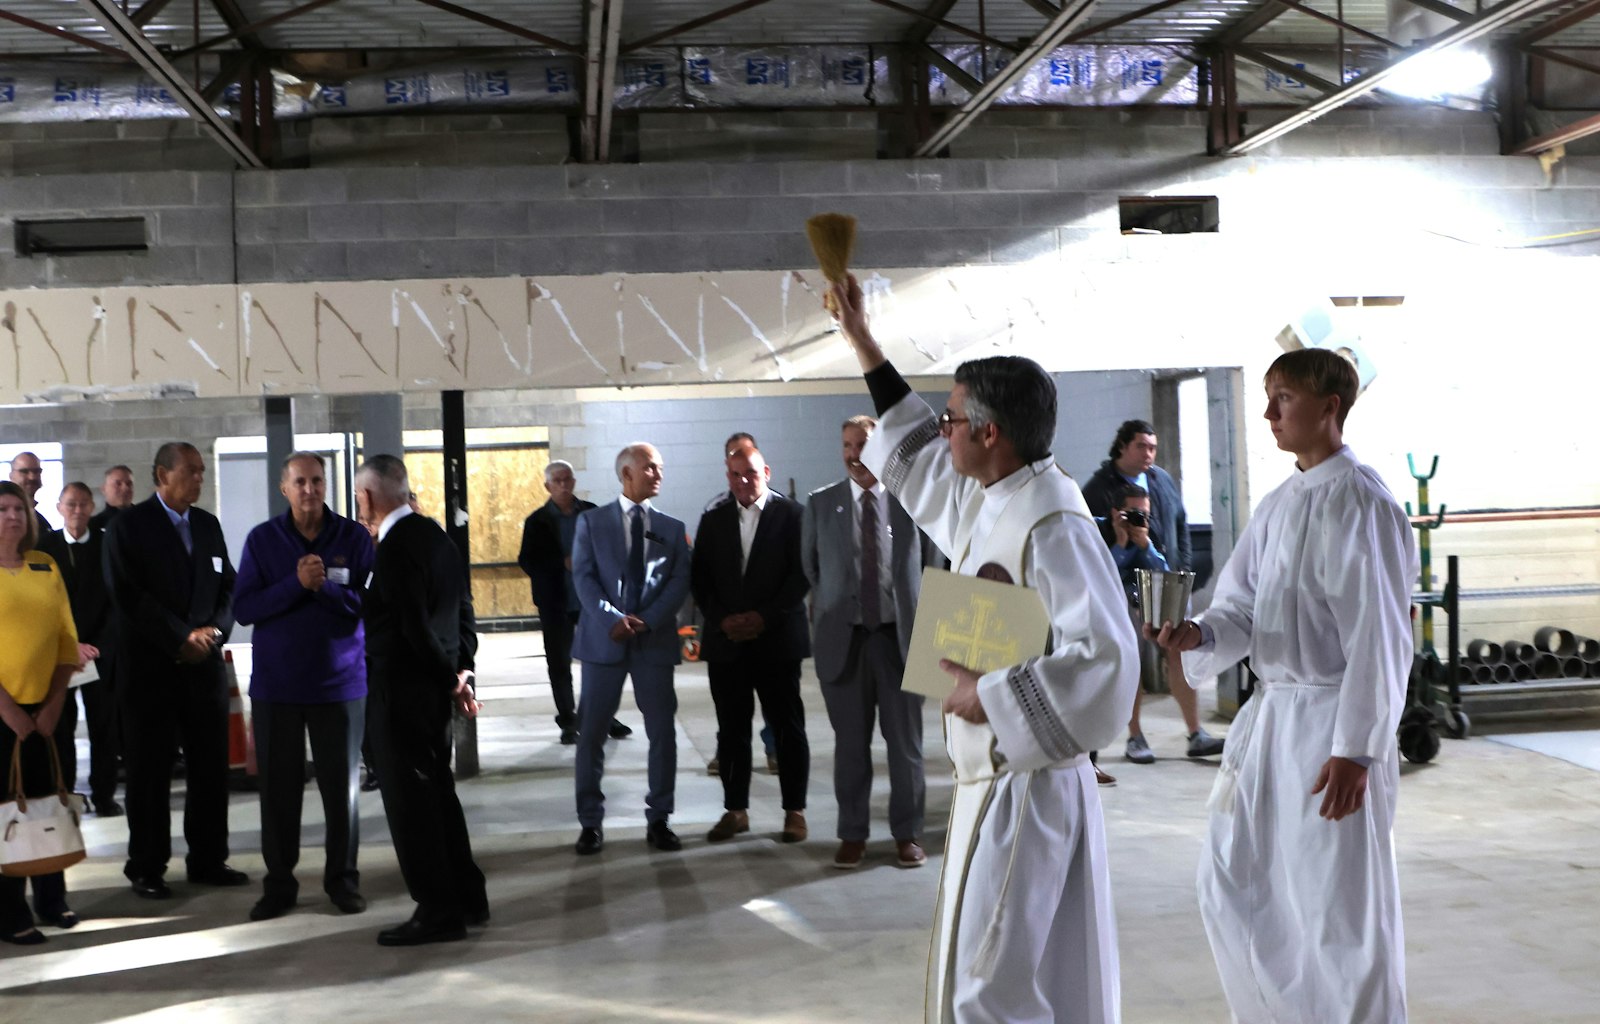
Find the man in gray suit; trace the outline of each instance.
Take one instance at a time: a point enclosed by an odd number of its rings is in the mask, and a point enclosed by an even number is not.
[[[572,577],[581,610],[571,653],[582,663],[582,691],[578,708],[575,790],[581,833],[575,848],[579,855],[598,854],[603,846],[604,795],[601,789],[605,740],[619,705],[624,681],[631,676],[636,703],[643,716],[648,742],[647,844],[655,849],[677,851],[682,845],[667,823],[673,809],[676,765],[674,667],[681,659],[676,616],[689,591],[690,559],[685,524],[655,509],[649,501],[660,492],[663,466],[660,453],[650,444],[634,443],[620,451],[614,464],[623,492],[619,499],[581,513],[572,547]]]
[[[918,842],[923,825],[925,787],[922,754],[922,696],[901,691],[901,682],[924,566],[941,558],[936,548],[858,457],[877,421],[868,416],[855,416],[841,425],[842,451],[848,478],[814,491],[808,497],[802,537],[803,566],[812,586],[811,613],[815,666],[836,740],[834,782],[839,807],[837,869],[856,869],[865,857],[872,779],[871,745],[875,711],[886,744],[891,787],[890,826],[900,867],[920,867],[927,859]]]

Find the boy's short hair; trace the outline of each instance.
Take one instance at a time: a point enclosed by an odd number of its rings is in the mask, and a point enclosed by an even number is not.
[[[1308,392],[1318,397],[1337,396],[1340,400],[1337,422],[1341,430],[1350,409],[1356,401],[1360,385],[1359,374],[1351,359],[1336,352],[1318,348],[1305,348],[1284,353],[1271,364],[1263,378],[1267,383],[1277,379],[1296,389]]]

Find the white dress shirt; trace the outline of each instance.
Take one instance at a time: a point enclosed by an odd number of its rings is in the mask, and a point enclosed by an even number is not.
[[[875,499],[877,513],[879,604],[881,622],[885,625],[895,623],[892,570],[892,530],[888,521],[888,493],[880,480],[870,491]],[[862,507],[864,495],[869,492],[852,479],[850,485],[852,496],[852,532],[853,552],[856,565],[860,565],[862,549]]]
[[[770,499],[772,493],[769,488],[756,500],[748,506],[739,506],[740,541],[742,554],[741,569],[747,567],[754,538],[757,532],[761,513]]]
[[[618,500],[621,508],[623,523],[624,548],[625,554],[631,554],[632,534],[631,517],[633,508],[637,507],[642,510],[643,522],[643,529],[647,534],[650,530],[651,518],[651,506],[648,499],[642,503],[636,503],[624,496],[619,496]]]
[[[377,535],[378,542],[381,543],[395,524],[401,519],[413,513],[408,504],[402,504],[388,514],[380,524]]]

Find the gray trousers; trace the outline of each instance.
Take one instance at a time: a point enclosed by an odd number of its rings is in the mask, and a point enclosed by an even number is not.
[[[255,700],[252,704],[252,725],[258,759],[262,853],[267,871],[263,887],[265,896],[293,900],[299,887],[293,873],[299,859],[303,797],[305,786],[305,745],[308,732],[326,826],[326,852],[322,887],[329,893],[358,891],[357,851],[359,839],[359,768],[364,731],[366,698],[314,705]]]
[[[619,708],[624,683],[631,675],[636,704],[643,716],[648,744],[648,790],[646,800],[646,821],[665,822],[674,809],[676,761],[675,716],[677,705],[673,681],[675,665],[644,662],[630,653],[618,664],[582,663],[582,690],[578,705],[579,738],[576,749],[575,792],[577,813],[581,827],[600,828],[606,812],[601,784],[604,762],[604,747],[611,724]]]
[[[901,681],[904,668],[893,623],[872,631],[859,626],[852,630],[847,667],[837,680],[820,685],[835,737],[834,787],[839,808],[837,836],[842,840],[864,841],[868,838],[873,770],[871,748],[875,713],[886,745],[890,782],[889,820],[891,834],[896,841],[915,840],[921,835],[924,823],[925,785],[922,749],[923,733],[923,696],[902,692]]]

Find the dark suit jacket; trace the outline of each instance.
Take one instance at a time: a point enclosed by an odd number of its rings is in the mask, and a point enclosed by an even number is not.
[[[135,677],[144,672],[171,672],[183,642],[194,628],[210,625],[221,630],[225,641],[234,624],[232,601],[235,577],[219,520],[197,506],[189,511],[193,553],[186,552],[179,534],[158,498],[153,496],[118,515],[104,535],[106,580],[115,612],[119,659],[123,659]],[[206,663],[220,671],[222,656],[220,646]]]
[[[111,608],[104,569],[104,536],[90,527],[86,543],[74,545],[67,543],[64,531],[55,530],[41,540],[37,549],[52,556],[60,569],[68,594],[80,643],[103,647],[109,645]]]
[[[463,635],[469,633],[463,614],[464,575],[459,553],[440,526],[424,515],[410,514],[395,522],[378,546],[375,566],[363,605],[371,688],[409,686],[446,693],[454,688],[461,657]]]
[[[860,618],[860,568],[855,548],[856,519],[855,494],[848,478],[811,492],[807,500],[802,545],[804,567],[811,584],[811,617],[815,647],[813,657],[819,681],[831,682],[839,678],[847,668],[854,622]],[[902,660],[908,651],[924,566],[943,561],[937,547],[922,533],[897,499],[885,492],[892,549],[889,561],[895,607],[883,611],[894,615]]]
[[[110,523],[124,510],[117,507],[107,506],[92,516],[89,523],[91,529],[102,531],[109,529]]]
[[[611,640],[609,632],[624,615],[623,589],[628,557],[625,538],[627,528],[619,500],[581,514],[573,549],[573,570],[581,611],[571,653],[582,663],[617,664],[628,654],[648,663],[676,665],[681,661],[681,644],[677,634],[677,615],[689,590],[690,557],[684,523],[651,506],[645,539],[644,578],[640,607],[631,611],[647,623],[647,632],[626,647]]]
[[[692,556],[691,590],[706,620],[702,638],[702,659],[708,661],[732,660],[745,654],[774,659],[802,659],[810,654],[810,646],[804,601],[809,584],[804,572],[801,550],[803,513],[801,505],[773,491],[760,519],[747,566],[742,572],[738,503],[731,501],[707,511],[700,520]],[[754,639],[737,644],[721,630],[721,621],[729,615],[752,610],[760,613],[766,625],[763,633]]]
[[[518,564],[530,578],[533,598],[541,616],[555,616],[578,609],[567,609],[565,554],[560,543],[560,509],[550,500],[525,519]],[[595,508],[596,504],[576,498],[575,516]]]

